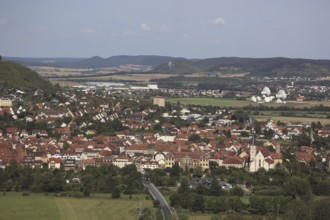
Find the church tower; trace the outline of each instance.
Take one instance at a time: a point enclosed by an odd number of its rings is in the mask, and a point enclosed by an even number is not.
[[[257,167],[256,154],[255,137],[255,133],[256,132],[252,131],[252,142],[250,146],[250,164],[249,171],[252,172],[253,172],[257,171]]]

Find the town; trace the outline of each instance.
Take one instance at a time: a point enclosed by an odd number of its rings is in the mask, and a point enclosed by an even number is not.
[[[173,166],[176,161],[182,169],[193,170],[200,166],[203,170],[208,170],[211,160],[219,166],[243,168],[251,172],[256,172],[259,168],[263,168],[267,171],[283,164],[283,160],[288,159],[282,156],[289,154],[299,162],[328,169],[329,157],[327,153],[328,147],[320,145],[315,150],[308,141],[305,145],[289,146],[283,145],[280,140],[290,141],[304,135],[310,136],[312,132],[320,138],[328,138],[330,131],[330,127],[318,124],[288,123],[279,122],[269,119],[262,124],[258,124],[258,129],[249,121],[239,121],[235,111],[222,108],[197,106],[191,107],[167,103],[163,96],[152,96],[148,102],[139,100],[138,96],[154,94],[158,89],[155,85],[152,90],[142,88],[124,89],[126,90],[96,88],[88,89],[74,88],[64,91],[60,99],[55,97],[49,102],[32,101],[28,109],[23,100],[26,95],[23,91],[17,91],[13,94],[7,95],[0,101],[2,121],[14,120],[18,123],[3,123],[0,131],[1,141],[1,150],[0,159],[1,167],[5,168],[14,158],[23,167],[27,166],[33,168],[47,166],[51,169],[60,168],[67,170],[84,169],[88,166],[99,166],[103,164],[113,164],[121,168],[130,164],[135,164],[141,173],[146,169],[168,168]],[[42,91],[35,91],[32,97],[42,97]],[[253,129],[257,129],[255,142],[252,138]],[[164,90],[158,92],[164,94]],[[8,98],[14,98],[14,102]]]

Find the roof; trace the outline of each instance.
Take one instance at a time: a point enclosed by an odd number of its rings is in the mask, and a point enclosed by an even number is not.
[[[295,155],[296,160],[299,161],[309,162],[313,160],[314,160],[314,156],[311,154],[304,152],[296,152]]]
[[[242,165],[244,162],[244,160],[237,156],[230,156],[226,158],[223,162],[223,164],[235,164]]]
[[[61,158],[49,158],[48,162],[50,163],[51,162],[57,163],[61,163]]]

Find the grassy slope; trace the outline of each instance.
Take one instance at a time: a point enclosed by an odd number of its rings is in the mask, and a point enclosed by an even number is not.
[[[17,219],[32,220],[36,219],[41,220],[43,219],[48,220],[56,220],[60,219],[67,220],[78,220],[109,219],[118,219],[125,220],[136,219],[136,210],[139,204],[139,200],[128,200],[124,199],[114,200],[107,198],[72,198],[48,196],[41,194],[32,194],[29,196],[24,196],[20,193],[8,193],[5,195],[0,195],[0,207],[1,212],[0,219],[12,220]],[[152,206],[152,200],[141,200],[142,208]]]
[[[49,90],[53,89],[52,84],[45,80],[35,72],[19,64],[13,62],[7,61],[0,61],[0,85],[4,85],[5,87],[10,88],[20,89],[26,91],[34,91],[39,88],[45,90]]]

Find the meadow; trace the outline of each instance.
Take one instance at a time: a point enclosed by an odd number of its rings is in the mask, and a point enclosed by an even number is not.
[[[312,112],[308,111],[309,108],[321,105],[330,106],[330,101],[288,101],[285,103],[261,103],[263,104],[254,103],[249,100],[241,100],[225,98],[194,97],[188,98],[170,98],[166,100],[174,105],[178,102],[184,105],[189,105],[214,106],[222,108],[235,108],[237,109],[248,106],[257,106],[262,105],[275,108],[277,107],[284,106],[292,108],[293,107],[297,109],[294,111],[280,111],[276,110],[270,111],[258,111],[258,115],[255,115],[252,111],[250,116],[258,121],[265,121],[269,119],[272,119],[276,121],[289,122],[311,123],[319,121],[324,124],[330,124],[330,118],[328,118],[328,112]],[[289,113],[295,113],[295,116],[289,116],[281,115],[281,113]]]
[[[52,195],[47,196],[44,194],[31,194],[28,196],[22,196],[22,193],[8,192],[4,196],[1,192],[0,197],[0,220],[14,220],[18,219],[31,220],[39,219],[37,220],[82,220],[105,219],[114,219],[129,220],[137,219],[137,209],[140,205],[143,208],[148,207],[152,207],[152,200],[138,199],[133,198],[131,199],[124,198],[120,199],[111,199],[110,196],[102,198],[98,196],[95,197],[85,198],[57,197]]]
[[[326,106],[330,106],[330,101],[288,101],[285,103],[255,103],[249,100],[239,100],[232,98],[222,98],[200,97],[190,97],[188,98],[170,98],[165,101],[167,101],[171,103],[176,103],[180,100],[180,103],[185,105],[189,104],[196,105],[201,105],[205,106],[209,105],[221,107],[231,107],[236,108],[243,107],[251,105],[252,106],[257,106],[262,105],[270,107],[277,107],[281,106],[294,107],[299,109],[308,108],[315,106],[323,105]]]

